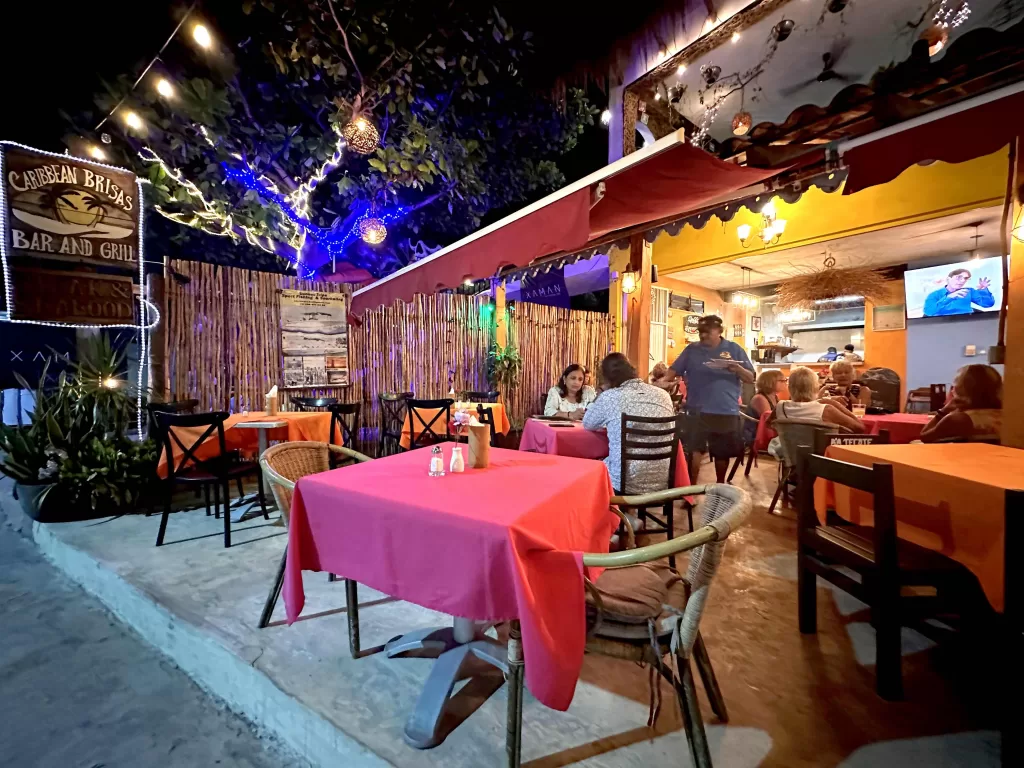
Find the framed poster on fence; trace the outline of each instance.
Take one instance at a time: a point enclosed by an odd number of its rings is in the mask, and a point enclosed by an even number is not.
[[[281,328],[281,347],[284,360],[284,388],[349,386],[348,327],[347,323],[348,301],[346,294],[286,289],[280,292]]]

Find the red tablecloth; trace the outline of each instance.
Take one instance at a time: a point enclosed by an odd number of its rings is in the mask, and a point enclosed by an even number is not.
[[[551,423],[535,419],[528,419],[524,427],[520,443],[520,450],[569,457],[583,458],[600,460],[608,456],[609,444],[605,432],[587,430],[579,423],[573,423],[569,426],[552,426]],[[682,446],[680,446],[677,455],[675,478],[675,488],[690,485],[688,468]]]
[[[422,449],[299,479],[290,516],[287,564],[283,591],[289,623],[299,617],[304,601],[302,570],[327,571],[358,581],[384,593],[444,613],[477,620],[521,620],[527,684],[537,699],[554,709],[568,709],[582,663],[585,641],[585,612],[582,552],[605,552],[619,519],[608,510],[611,487],[605,467],[597,462],[533,453],[491,449],[491,467],[438,477],[428,476],[430,450]],[[444,444],[446,468],[453,444]]]
[[[890,444],[907,444],[920,438],[921,431],[931,418],[929,414],[918,414],[896,413],[883,415],[865,415],[862,420],[869,433],[877,435],[881,429],[889,430]]]

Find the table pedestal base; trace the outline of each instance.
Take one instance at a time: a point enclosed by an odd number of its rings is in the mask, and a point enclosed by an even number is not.
[[[406,742],[417,749],[428,749],[440,744],[452,728],[442,730],[442,721],[448,712],[452,691],[459,680],[475,677],[465,669],[474,657],[508,674],[507,650],[504,644],[478,633],[476,624],[470,620],[455,618],[452,626],[419,630],[394,639],[385,645],[385,653],[390,657],[411,652],[424,650],[439,653],[415,707],[406,724],[404,732]],[[483,698],[487,698],[502,685],[503,680],[497,680]]]

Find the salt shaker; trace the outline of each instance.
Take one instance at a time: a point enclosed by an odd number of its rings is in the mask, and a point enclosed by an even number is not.
[[[441,447],[435,445],[431,450],[429,475],[433,477],[445,476],[444,461]]]

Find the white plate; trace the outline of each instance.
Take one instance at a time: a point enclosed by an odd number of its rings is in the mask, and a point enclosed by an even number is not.
[[[710,360],[705,362],[705,365],[711,368],[718,369],[726,369],[735,361],[717,360]]]

